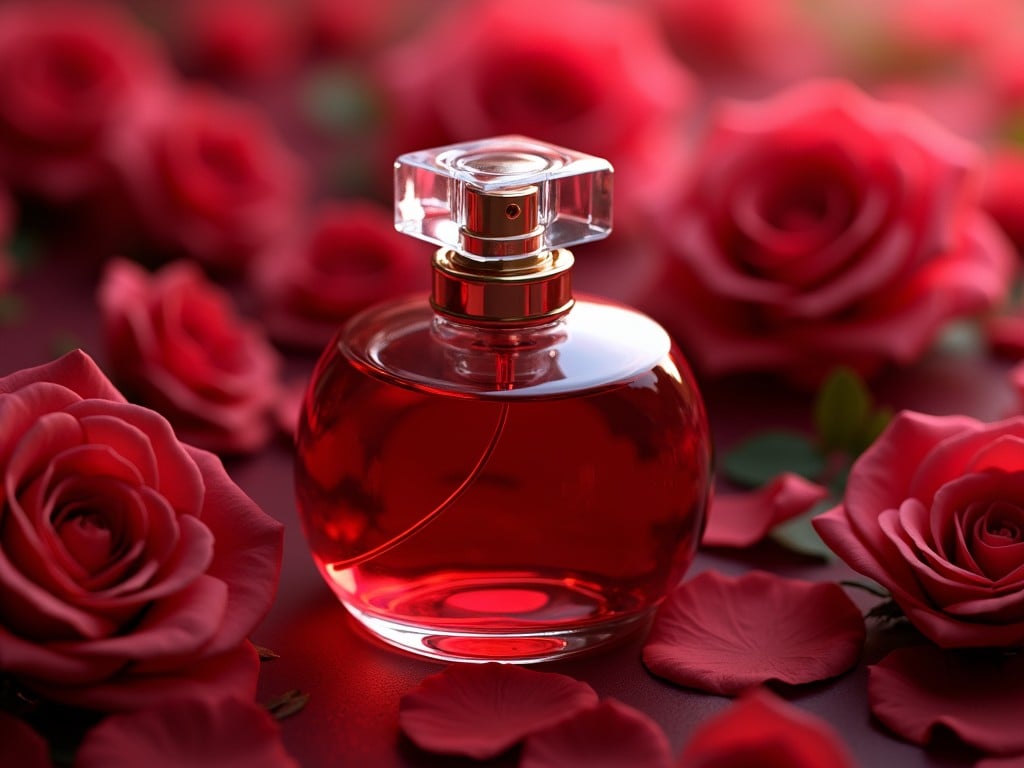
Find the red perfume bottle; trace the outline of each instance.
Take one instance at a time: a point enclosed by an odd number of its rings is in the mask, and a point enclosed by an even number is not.
[[[324,578],[353,616],[381,639],[417,653],[446,660],[531,662],[551,659],[609,642],[643,622],[690,565],[701,535],[711,480],[711,449],[704,407],[688,367],[659,324],[629,308],[599,301],[574,300],[571,291],[572,254],[565,247],[601,238],[611,231],[612,168],[600,159],[514,135],[403,155],[396,163],[396,227],[407,234],[435,243],[432,295],[374,307],[349,320],[323,354],[310,381],[299,428],[296,473],[297,502],[313,556]]]

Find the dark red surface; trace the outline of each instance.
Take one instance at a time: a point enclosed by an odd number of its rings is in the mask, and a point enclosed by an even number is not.
[[[386,649],[359,631],[316,572],[298,523],[292,495],[291,448],[281,441],[259,455],[227,464],[232,477],[270,514],[282,521],[287,529],[280,589],[272,611],[252,639],[276,651],[281,658],[264,663],[258,697],[262,702],[295,687],[311,695],[306,708],[282,723],[285,746],[305,766],[423,766],[477,764],[433,756],[416,748],[397,731],[399,698],[441,665]],[[0,325],[0,374],[46,361],[76,343],[103,364],[104,358],[92,297],[97,267],[66,257],[35,265],[12,287],[22,307],[18,317]],[[853,671],[826,683],[777,689],[786,699],[833,724],[862,766],[968,766],[977,756],[949,741],[927,750],[899,741],[869,717],[866,664],[877,661],[891,648],[912,639],[905,631],[881,631],[870,625],[864,658]],[[538,668],[568,674],[591,684],[601,697],[612,697],[645,711],[665,729],[676,755],[698,723],[727,707],[731,700],[680,688],[650,675],[639,660],[643,637],[638,634],[617,648],[596,655],[547,664]],[[980,357],[933,356],[913,368],[889,376],[875,388],[882,403],[940,413],[959,412],[990,419],[1002,416],[1016,404],[1000,367]],[[807,425],[810,398],[755,378],[704,387],[712,425],[720,449],[760,426]],[[710,568],[736,573],[757,567],[783,575],[821,581],[853,577],[842,564],[825,565],[766,544],[735,555],[700,553],[691,574]],[[516,765],[514,752],[486,765]],[[295,372],[308,371],[313,361],[294,361]],[[874,598],[852,595],[865,608]]]

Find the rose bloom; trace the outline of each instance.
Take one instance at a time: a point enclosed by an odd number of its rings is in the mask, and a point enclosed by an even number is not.
[[[888,361],[907,364],[920,356],[946,320],[990,307],[1005,294],[1013,257],[1006,239],[976,205],[968,175],[977,157],[972,147],[909,108],[877,102],[843,82],[812,82],[760,103],[724,105],[712,124],[690,183],[664,222],[664,243],[672,259],[658,302],[652,308],[708,376],[746,370],[772,370],[806,383],[815,383],[840,363],[868,376]]]
[[[1024,256],[1024,151],[1007,147],[996,151],[991,155],[985,176],[982,197],[984,207],[999,224],[1011,239],[1020,254]]]
[[[257,325],[244,321],[237,313],[229,295],[207,279],[195,264],[176,261],[151,276],[133,262],[117,259],[108,265],[97,294],[113,378],[132,398],[161,412],[171,423],[182,440],[212,451],[228,453],[252,452],[264,446],[274,431],[273,412],[280,391],[279,378],[281,361]]]
[[[857,571],[885,586],[909,619],[923,634],[943,648],[1024,646],[1024,482],[1024,417],[986,424],[963,416],[941,417],[903,411],[852,467],[843,503],[815,519],[814,526],[828,546]]]
[[[175,696],[225,694],[253,697],[259,662],[246,638],[269,609],[276,588],[282,548],[282,526],[264,513],[229,478],[219,460],[210,453],[179,443],[167,421],[156,412],[127,403],[86,354],[78,351],[49,364],[0,377],[0,468],[4,481],[0,517],[0,669],[33,695],[73,705],[109,711],[141,708]]]
[[[211,91],[196,89],[179,94],[174,101],[139,115],[138,120],[123,131],[114,157],[135,207],[149,245],[177,256],[189,257],[213,270],[227,272],[242,271],[253,256],[291,228],[303,200],[303,186],[298,159],[283,145],[263,115],[250,106]]]
[[[93,3],[18,2],[0,5],[0,178],[15,188],[55,202],[69,202],[106,185],[112,178],[109,156],[116,131],[147,103],[161,98],[168,79],[162,57],[141,28],[109,7]]]
[[[766,3],[743,0],[647,0],[672,46],[683,61],[699,74],[717,81],[737,81],[739,86],[794,79],[822,71],[827,66],[828,53],[820,41],[820,31],[814,28],[808,15],[792,0]]]
[[[272,251],[259,261],[254,272],[254,286],[262,301],[264,322],[274,339],[289,345],[319,350],[333,337],[341,323],[357,311],[384,300],[429,287],[430,253],[413,240],[395,231],[392,211],[374,203],[363,201],[329,203],[321,208],[304,237],[279,251]]]
[[[299,64],[301,39],[299,17],[283,0],[192,0],[183,5],[182,55],[190,69],[230,80],[251,81],[269,80],[294,71]]]
[[[656,202],[673,182],[682,159],[683,119],[693,103],[694,79],[672,54],[650,16],[637,8],[592,0],[529,0],[513,3],[491,1],[457,4],[405,46],[390,54],[379,70],[383,98],[392,113],[386,124],[396,133],[392,136],[395,153],[502,134],[521,134],[611,159],[616,168],[617,201],[620,213]]]

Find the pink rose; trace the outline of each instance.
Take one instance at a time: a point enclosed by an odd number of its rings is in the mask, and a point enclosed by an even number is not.
[[[986,424],[961,416],[939,417],[903,411],[855,463],[849,477],[844,503],[816,518],[813,524],[828,546],[857,571],[885,586],[911,622],[940,647],[1018,647],[1024,645],[1024,486],[1024,418]]]
[[[282,548],[282,526],[264,513],[231,481],[217,457],[177,441],[169,424],[156,412],[128,403],[83,352],[73,352],[52,363],[0,377],[0,468],[4,483],[0,520],[0,670],[40,697],[78,706],[111,711],[139,708],[177,696],[228,693],[253,696],[259,661],[246,638],[268,610],[276,588]]]
[[[1006,289],[1013,256],[1005,239],[976,206],[969,175],[977,157],[974,148],[908,108],[876,101],[841,81],[808,83],[761,103],[724,105],[714,120],[690,183],[666,221],[665,243],[673,258],[663,305],[653,308],[707,374],[715,375],[744,370],[777,370],[795,379],[815,382],[840,363],[868,376],[886,362],[909,363],[921,355],[946,319],[986,309],[1000,299]]]
[[[282,144],[263,115],[248,105],[208,91],[194,90],[180,94],[176,100],[139,115],[138,120],[122,133],[115,157],[148,240],[155,248],[197,260],[215,271],[241,271],[253,256],[292,228],[304,195],[298,159]]]
[[[388,57],[380,71],[382,89],[392,113],[387,123],[394,131],[395,151],[405,151],[507,133],[522,134],[611,159],[616,167],[617,204],[620,212],[656,202],[674,181],[682,155],[682,119],[691,107],[695,88],[693,78],[670,52],[659,29],[642,9],[592,0],[526,0],[517,3],[485,2],[458,4],[409,43]]]
[[[112,376],[132,398],[162,413],[171,423],[182,440],[213,451],[236,453],[254,451],[264,446],[273,432],[274,411],[279,395],[280,360],[258,326],[239,318],[229,295],[207,279],[195,264],[177,261],[151,276],[133,262],[117,259],[109,264],[99,289],[99,300]]]
[[[168,77],[159,51],[138,26],[109,7],[96,3],[18,2],[0,6],[0,177],[14,187],[56,202],[69,201],[96,190],[112,178],[109,156],[115,134],[133,114],[164,91]]]
[[[341,323],[357,311],[380,301],[429,287],[429,250],[425,251],[413,240],[396,232],[391,211],[371,202],[351,201],[329,204],[321,209],[302,240],[290,243],[283,251],[269,251],[254,269],[254,284],[262,302],[264,322],[275,339],[290,345],[319,350],[333,337]]]

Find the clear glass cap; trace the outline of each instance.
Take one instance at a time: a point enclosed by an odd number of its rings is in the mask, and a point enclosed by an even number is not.
[[[400,232],[476,257],[515,256],[560,248],[604,238],[612,231],[612,165],[603,159],[520,136],[504,136],[404,154],[395,162],[395,226]]]

